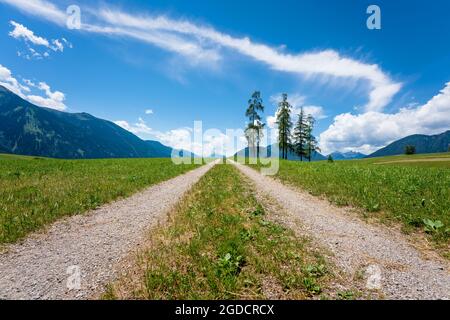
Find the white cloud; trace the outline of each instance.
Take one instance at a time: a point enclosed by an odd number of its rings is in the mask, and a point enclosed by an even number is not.
[[[7,68],[3,66],[0,63],[0,84],[16,94],[22,97],[24,97],[25,96],[24,91],[29,91],[31,90],[27,87],[19,83],[19,81],[13,77],[11,71]]]
[[[44,57],[49,57],[49,50],[63,52],[65,47],[65,45],[71,48],[72,44],[65,39],[53,39],[50,41],[43,37],[35,35],[34,32],[23,25],[14,21],[10,21],[10,24],[15,28],[8,35],[18,40],[23,39],[27,45],[29,53],[19,51],[18,55],[25,58],[29,60],[34,59],[41,59]],[[32,47],[32,45],[39,47],[43,47],[49,49],[44,52],[40,52],[36,50],[38,49]]]
[[[22,98],[32,103],[42,107],[45,107],[62,111],[67,109],[67,107],[64,103],[65,98],[65,94],[59,91],[52,91],[49,85],[44,82],[39,82],[39,85],[27,79],[22,80],[26,85],[22,84],[14,77],[9,69],[1,65],[0,66],[0,84],[13,92]],[[31,91],[30,87],[31,87],[44,92],[46,97],[34,94],[29,94]]]
[[[37,86],[34,82],[28,79],[23,79],[23,82],[30,86],[35,87]]]
[[[65,38],[61,38],[61,39],[66,46],[72,49],[73,48],[73,44],[66,39]]]
[[[319,120],[327,118],[323,107],[314,105],[305,105],[307,99],[306,96],[301,95],[297,93],[288,94],[288,103],[292,106],[291,113],[292,119],[295,124],[298,115],[302,107],[306,115],[312,115],[315,119]],[[277,109],[274,115],[266,117],[266,121],[268,128],[272,129],[276,129],[276,120],[278,109]],[[281,99],[281,94],[276,94],[271,96],[269,100],[273,104],[277,106]]]
[[[291,106],[295,107],[294,108],[303,106],[306,100],[306,97],[297,93],[291,93],[293,94],[288,94],[288,98],[287,100]],[[269,100],[273,105],[278,106],[278,104],[282,99],[282,93],[278,93],[270,96]]]
[[[41,90],[45,92],[46,97],[39,96],[35,95],[28,95],[27,100],[39,106],[53,109],[63,111],[67,109],[66,105],[64,103],[65,98],[65,94],[59,91],[52,91],[49,85],[44,82],[40,82],[36,87]]]
[[[172,130],[165,132],[155,132],[154,135],[163,143],[175,149],[186,150],[191,152],[197,155],[201,155],[205,157],[208,157],[212,155],[224,155],[231,156],[238,150],[227,150],[230,146],[230,137],[218,130],[208,130],[204,132],[201,140],[195,141],[193,136],[194,134],[192,128],[185,127]],[[242,139],[238,139],[238,147],[243,148]]]
[[[269,129],[275,129],[277,125],[276,124],[276,115],[274,116],[268,116],[266,119],[266,123]]]
[[[0,1],[8,4],[13,6],[17,8],[21,11],[31,15],[37,16],[45,19],[57,24],[61,26],[65,26],[67,18],[65,12],[56,7],[55,5],[47,1],[43,0],[0,0]]]
[[[146,139],[155,138],[162,143],[175,149],[181,149],[185,150],[198,152],[201,148],[201,144],[195,145],[192,140],[193,131],[191,128],[185,127],[171,130],[164,132],[159,131],[151,129],[142,118],[139,118],[137,123],[132,124],[123,120],[114,121],[114,123],[126,130],[138,136],[142,139]]]
[[[30,42],[35,45],[49,47],[50,45],[48,40],[42,37],[38,36],[35,35],[33,31],[30,30],[21,24],[18,23],[14,21],[10,21],[10,24],[15,28],[8,34],[12,37],[16,39],[23,39]]]
[[[94,9],[82,10],[91,14],[91,19],[99,21],[90,24],[84,23],[81,28],[86,31],[121,37],[129,37],[152,44],[169,51],[188,57],[188,61],[195,64],[205,60],[209,64],[219,61],[221,57],[220,50],[224,48],[241,54],[263,63],[275,70],[306,76],[316,75],[331,78],[341,78],[351,80],[362,80],[369,85],[368,101],[364,107],[366,111],[381,111],[401,88],[401,84],[394,81],[376,64],[369,64],[349,57],[345,57],[333,50],[326,50],[293,54],[285,53],[285,49],[278,47],[272,47],[251,41],[248,37],[235,37],[218,31],[211,27],[195,24],[186,20],[175,20],[162,15],[157,16],[143,15],[133,15],[117,10],[106,8],[100,9]],[[30,14],[39,16],[60,25],[64,24],[64,12],[51,3],[43,0],[2,0]]]
[[[150,115],[154,113],[152,109],[147,109],[146,111],[145,109],[145,114]]]
[[[228,48],[261,62],[265,63],[275,70],[306,75],[319,75],[333,77],[355,78],[368,81],[370,85],[369,101],[365,106],[367,110],[380,110],[391,101],[392,97],[400,90],[401,84],[393,82],[376,64],[367,64],[350,58],[344,57],[335,51],[329,50],[296,54],[287,54],[266,45],[252,42],[249,38],[236,38],[217,31],[210,27],[199,26],[187,21],[174,20],[163,16],[152,17],[148,16],[137,16],[109,9],[99,10],[99,16],[109,23],[129,28],[133,28],[147,32],[156,30],[183,34],[212,42],[222,47]]]
[[[402,108],[396,113],[390,114],[372,111],[357,115],[346,113],[336,116],[332,125],[320,135],[320,145],[324,152],[339,151],[348,151],[352,150],[370,153],[400,138],[413,134],[435,134],[443,132],[450,129],[450,81],[440,92],[425,104],[417,107]]]
[[[156,131],[154,135],[159,140],[164,144],[169,146],[175,149],[183,150],[187,150],[193,152],[197,154],[201,154],[201,144],[194,144],[192,136],[193,136],[193,132],[192,128],[184,127],[170,130],[165,132]]]
[[[133,124],[123,120],[113,122],[126,130],[138,136],[142,139],[155,139],[166,145],[179,150],[186,150],[205,157],[211,156],[212,154],[221,155],[225,154],[230,157],[237,151],[245,147],[246,143],[245,139],[243,135],[237,136],[237,145],[234,145],[231,151],[232,143],[236,143],[235,138],[224,133],[216,129],[210,129],[200,133],[195,137],[193,128],[187,127],[183,127],[166,131],[159,131],[150,128],[142,118],[139,118],[138,122]]]
[[[139,117],[138,122],[134,123],[136,124],[131,124],[126,121],[122,120],[114,121],[114,123],[126,130],[131,132],[132,133],[141,137],[152,134],[153,130],[149,127],[147,125],[143,119]]]
[[[312,115],[315,119],[319,119],[318,120],[327,118],[323,107],[322,106],[306,105],[307,106],[303,106],[304,111],[306,115]],[[294,114],[299,114],[300,110],[299,108],[296,108],[294,112]]]
[[[52,41],[53,45],[52,50],[57,51],[63,52],[64,50],[64,45],[57,39],[53,40]]]
[[[86,31],[112,36],[127,37],[142,41],[156,46],[168,51],[173,52],[188,58],[186,61],[192,65],[197,65],[203,63],[213,64],[218,62],[222,58],[214,48],[204,48],[198,44],[191,40],[191,41],[177,35],[166,32],[155,31],[151,32],[147,32],[140,30],[130,29],[118,27],[92,25],[84,24],[82,28]]]

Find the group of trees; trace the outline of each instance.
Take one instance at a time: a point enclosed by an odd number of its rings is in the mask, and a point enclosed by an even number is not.
[[[312,157],[316,151],[320,151],[317,140],[313,134],[313,130],[315,123],[315,118],[311,115],[306,115],[302,107],[299,114],[294,130],[293,138],[294,138],[292,147],[295,153],[299,156],[301,161],[305,158],[311,161]]]
[[[405,154],[408,155],[412,155],[416,153],[416,147],[413,145],[406,145],[405,148]]]
[[[292,106],[288,103],[288,95],[284,93],[281,97],[276,115],[276,123],[278,127],[278,143],[280,150],[282,159],[287,159],[290,150],[299,156],[301,161],[305,159],[310,161],[316,151],[320,151],[317,141],[313,134],[315,120],[313,116],[305,113],[302,107],[300,111],[292,133],[293,123],[291,119]],[[245,134],[248,144],[250,157],[252,150],[256,147],[256,157],[259,158],[260,150],[260,143],[263,136],[263,130],[265,126],[261,119],[259,112],[263,113],[264,109],[263,100],[259,91],[255,91],[252,95],[248,102],[248,106],[245,114],[249,121],[245,130]]]

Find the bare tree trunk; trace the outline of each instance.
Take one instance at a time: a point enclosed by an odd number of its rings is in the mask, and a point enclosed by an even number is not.
[[[260,155],[260,144],[258,140],[257,145],[257,161],[259,159]]]

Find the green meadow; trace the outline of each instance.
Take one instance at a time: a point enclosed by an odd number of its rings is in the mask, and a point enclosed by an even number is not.
[[[374,158],[368,159],[358,160],[364,163],[371,163],[381,165],[387,165],[419,167],[424,167],[428,168],[432,167],[441,168],[446,168],[450,169],[450,153],[449,152],[445,153],[425,154],[408,155],[404,155],[385,157]]]
[[[28,233],[54,221],[58,218],[82,213],[119,198],[128,196],[137,191],[149,186],[174,177],[196,167],[195,165],[174,165],[170,159],[112,159],[90,160],[61,160],[44,158],[7,155],[0,155],[0,243],[13,242],[23,237]]]
[[[216,165],[187,194],[170,215],[169,222],[149,234],[149,245],[139,256],[136,269],[108,287],[103,298],[108,299],[266,299],[275,296],[286,299],[304,299],[320,297],[333,277],[324,258],[311,247],[308,239],[296,237],[293,232],[270,220],[265,210],[256,200],[249,186],[232,165]]]
[[[326,161],[314,162],[281,161],[279,171],[276,177],[286,183],[306,190],[314,195],[324,196],[334,203],[343,206],[351,205],[358,208],[362,208],[361,213],[367,217],[374,217],[385,222],[400,221],[407,232],[416,229],[425,231],[433,240],[444,245],[448,243],[450,232],[450,153],[406,156],[399,156],[330,162]]]

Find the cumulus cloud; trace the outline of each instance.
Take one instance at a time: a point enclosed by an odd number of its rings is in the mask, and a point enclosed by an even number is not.
[[[155,136],[163,143],[176,149],[189,151],[197,155],[201,155],[204,157],[208,157],[214,155],[222,155],[231,156],[239,150],[245,147],[245,138],[242,136],[237,137],[236,141],[232,141],[234,138],[218,130],[206,130],[201,137],[196,139],[194,136],[194,129],[187,127],[182,128],[171,130],[164,132],[155,132]]]
[[[435,134],[443,132],[450,129],[450,81],[440,92],[425,104],[420,106],[402,108],[396,113],[391,114],[371,111],[362,114],[354,115],[350,113],[346,113],[336,116],[332,125],[320,135],[320,147],[326,152],[337,151],[348,151],[353,150],[366,153],[370,153],[400,138],[413,134]]]
[[[196,146],[193,142],[193,129],[186,127],[179,128],[163,132],[150,128],[142,118],[139,118],[137,123],[132,124],[127,121],[123,120],[114,121],[114,123],[126,130],[138,136],[143,139],[155,138],[160,141],[164,144],[171,147],[175,149],[181,149],[190,151],[195,152],[201,151],[201,143]]]
[[[187,57],[189,62],[194,63],[205,61],[210,64],[221,60],[225,49],[241,54],[266,65],[273,70],[306,76],[317,75],[322,77],[361,80],[369,86],[368,101],[364,107],[366,111],[381,111],[401,88],[401,83],[396,82],[377,65],[344,56],[331,49],[319,51],[296,53],[286,53],[287,48],[273,47],[255,42],[247,37],[237,37],[218,31],[212,27],[196,24],[186,20],[173,19],[163,15],[154,16],[148,15],[134,15],[118,10],[105,7],[98,9],[90,9],[82,11],[90,13],[92,22],[82,24],[81,30],[113,36],[134,38]],[[2,0],[28,13],[41,17],[60,25],[64,24],[64,11],[60,10],[52,3],[42,0]]]
[[[5,67],[0,64],[0,84],[16,94],[22,97],[25,97],[24,91],[25,91],[27,92],[31,90],[26,86],[20,83],[17,79],[13,77],[12,73],[9,69]]]
[[[114,121],[115,124],[130,132],[134,134],[142,137],[146,135],[149,135],[153,133],[153,130],[149,127],[147,125],[143,119],[139,118],[137,123],[131,124],[126,121],[122,120]]]
[[[58,110],[63,111],[67,109],[67,107],[64,102],[65,98],[65,94],[59,91],[52,91],[49,85],[44,82],[40,82],[36,84],[32,81],[27,79],[23,79],[22,83],[13,76],[11,71],[7,68],[1,65],[0,66],[0,84],[16,94],[22,98],[30,102],[39,106]],[[31,90],[30,88],[34,88],[36,90],[45,92],[45,96],[34,94],[30,94]]]
[[[164,144],[169,146],[175,149],[182,150],[186,150],[194,153],[198,155],[202,155],[203,153],[202,146],[202,142],[195,142],[193,139],[193,129],[188,127],[179,128],[166,131],[165,132],[157,131],[153,135]]]
[[[23,39],[32,43],[33,44],[48,47],[50,45],[48,40],[42,37],[38,36],[35,35],[33,31],[30,30],[21,24],[18,23],[14,21],[10,21],[10,24],[15,28],[8,34],[12,37],[16,39]]]
[[[65,94],[59,91],[52,91],[49,85],[44,82],[40,82],[36,87],[44,92],[46,96],[44,97],[36,95],[28,95],[27,98],[29,101],[39,106],[53,109],[63,111],[67,109],[66,105],[64,103],[65,98]]]
[[[63,52],[65,47],[66,46],[71,48],[72,44],[65,39],[55,39],[49,40],[43,37],[36,35],[33,31],[21,24],[14,21],[10,21],[11,26],[13,26],[13,30],[9,32],[9,36],[10,36],[16,39],[25,41],[27,48],[28,52],[19,51],[18,55],[25,58],[29,60],[34,59],[41,59],[49,56],[50,51],[58,52]],[[36,47],[44,47],[46,51],[42,52],[38,51]]]
[[[151,109],[147,109],[146,111],[145,109],[145,114],[149,115],[153,114],[153,110]]]
[[[208,157],[214,154],[231,156],[237,151],[247,146],[243,131],[238,131],[231,134],[228,132],[224,133],[217,129],[208,129],[203,132],[200,128],[182,127],[166,131],[162,131],[151,129],[141,117],[138,122],[131,124],[124,120],[113,121],[114,123],[136,135],[143,139],[155,139],[166,145],[176,149],[189,151],[197,155]]]

